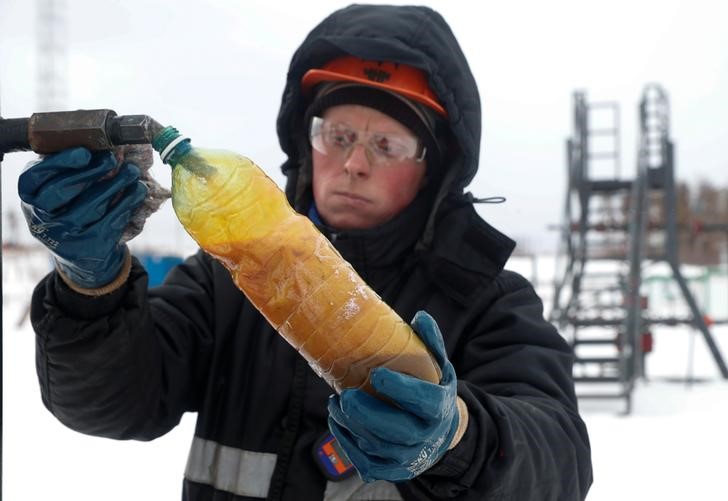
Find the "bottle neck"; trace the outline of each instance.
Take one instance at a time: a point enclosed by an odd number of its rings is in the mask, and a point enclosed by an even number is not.
[[[189,138],[183,136],[173,127],[167,126],[155,136],[152,142],[152,146],[160,155],[160,157],[165,164],[171,165],[175,165],[179,159],[188,153],[192,148]]]

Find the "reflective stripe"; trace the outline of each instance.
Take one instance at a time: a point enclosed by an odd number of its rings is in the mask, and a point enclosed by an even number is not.
[[[271,479],[276,463],[277,454],[254,452],[221,445],[215,442],[194,437],[190,451],[184,477],[193,482],[210,485],[219,490],[242,496],[261,498],[267,497]]]
[[[219,490],[242,496],[266,499],[276,462],[276,454],[249,451],[222,445],[212,441],[194,437],[190,451],[184,477],[189,481],[212,486]],[[327,482],[323,501],[403,501],[393,482],[379,481],[366,484],[358,477],[358,474],[340,482]]]
[[[357,474],[342,481],[335,482],[329,481],[327,483],[323,501],[402,501],[402,497],[394,484],[390,482],[380,480],[368,484],[363,482]]]

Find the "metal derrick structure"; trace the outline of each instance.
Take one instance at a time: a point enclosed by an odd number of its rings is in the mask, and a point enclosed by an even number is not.
[[[660,86],[652,84],[645,87],[639,106],[639,143],[636,176],[632,179],[620,178],[619,123],[619,106],[612,102],[588,103],[583,92],[574,93],[574,132],[567,142],[568,183],[564,208],[559,258],[550,318],[568,339],[575,352],[574,377],[579,398],[625,399],[625,413],[631,412],[632,393],[636,380],[645,377],[645,355],[652,350],[651,325],[689,325],[701,333],[723,377],[728,379],[728,368],[681,270],[678,237],[681,228],[678,224],[673,142],[670,137],[669,106],[667,95]],[[647,267],[658,262],[666,263],[689,314],[681,317],[652,315],[641,290]],[[603,173],[605,162],[610,172],[600,177],[595,174],[598,166]],[[725,231],[724,225],[715,225],[714,230]]]

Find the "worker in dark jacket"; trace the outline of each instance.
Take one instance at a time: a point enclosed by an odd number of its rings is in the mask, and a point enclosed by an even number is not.
[[[473,209],[474,196],[463,192],[478,168],[481,116],[478,89],[460,47],[443,18],[429,8],[355,5],[334,12],[312,31],[292,57],[278,121],[278,134],[286,157],[287,197],[296,210],[309,216],[364,279],[402,318],[408,319],[435,356],[443,375],[439,386],[382,368],[371,371],[370,382],[387,400],[378,400],[359,390],[345,390],[337,396],[267,322],[235,286],[228,271],[201,250],[170,272],[163,286],[148,289],[146,271],[119,240],[146,194],[136,166],[117,162],[111,154],[76,149],[49,156],[24,173],[18,185],[32,232],[53,251],[57,266],[34,290],[31,321],[37,334],[37,366],[44,404],[65,425],[81,432],[110,438],[152,440],[176,426],[186,411],[199,414],[184,479],[185,500],[491,499],[557,501],[584,499],[592,481],[588,434],[578,412],[571,375],[572,354],[567,344],[542,315],[542,303],[526,279],[502,269],[515,243],[482,220]]]

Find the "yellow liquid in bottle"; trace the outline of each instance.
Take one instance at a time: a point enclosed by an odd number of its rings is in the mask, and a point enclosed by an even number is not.
[[[235,283],[269,322],[308,362],[315,372],[337,391],[354,387],[369,389],[367,383],[370,368],[382,366],[436,383],[442,377],[438,366],[422,342],[406,323],[372,291],[309,219],[294,211],[277,185],[257,166],[247,158],[232,152],[193,149],[174,163],[172,183],[173,207],[181,223],[201,248],[220,261],[230,272]]]

